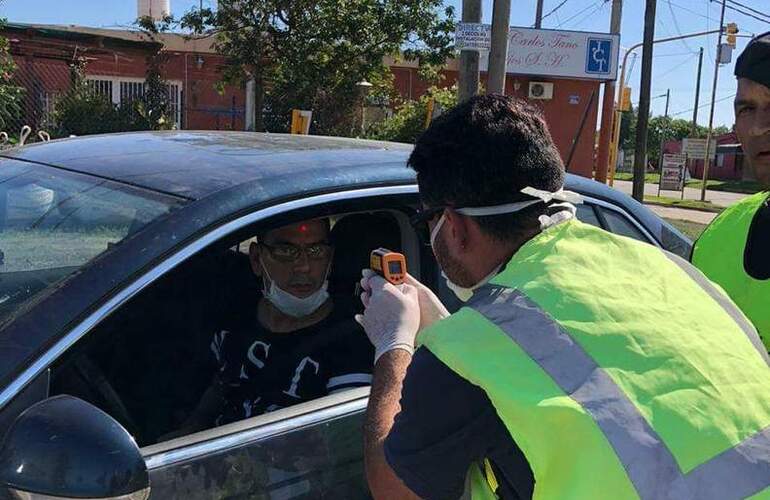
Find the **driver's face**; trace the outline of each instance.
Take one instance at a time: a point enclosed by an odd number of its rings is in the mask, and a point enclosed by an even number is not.
[[[745,155],[753,170],[758,181],[766,187],[770,187],[770,88],[745,78],[738,78],[738,89],[734,103],[735,115],[735,129]]]
[[[320,288],[326,278],[333,252],[329,244],[327,224],[322,220],[310,220],[275,229],[267,233],[261,243],[253,244],[250,250],[252,265],[258,273],[264,265],[270,277],[282,289],[299,298],[307,297]]]

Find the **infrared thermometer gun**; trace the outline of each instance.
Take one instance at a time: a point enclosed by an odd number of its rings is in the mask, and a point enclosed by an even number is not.
[[[400,253],[394,252],[384,248],[379,248],[371,252],[370,261],[370,268],[381,276],[387,281],[394,285],[399,285],[405,282],[407,271],[406,260],[404,255]]]

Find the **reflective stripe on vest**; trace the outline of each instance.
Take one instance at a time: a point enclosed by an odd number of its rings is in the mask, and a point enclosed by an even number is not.
[[[466,308],[421,333],[418,340],[456,373],[484,389],[514,440],[526,456],[535,475],[535,498],[560,498],[727,499],[770,494],[770,367],[756,333],[737,308],[689,264],[648,245],[610,235],[575,221],[550,229],[522,247],[494,282],[478,290]]]
[[[692,261],[704,274],[723,288],[754,324],[764,341],[766,348],[770,350],[770,280],[758,280],[750,276],[745,269],[744,258],[749,232],[756,213],[767,200],[768,192],[763,192],[747,198],[725,210],[704,232],[694,246]]]

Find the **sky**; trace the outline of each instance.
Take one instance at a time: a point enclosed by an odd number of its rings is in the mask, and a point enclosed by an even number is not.
[[[670,90],[669,115],[690,120],[693,112],[699,47],[704,48],[700,103],[698,121],[700,125],[708,125],[717,38],[715,34],[687,40],[656,44],[654,51],[651,111],[653,115],[662,115],[665,109],[666,97],[658,97]],[[136,0],[0,0],[0,16],[16,22],[84,25],[115,28],[128,26],[136,16]],[[657,0],[655,39],[717,29],[722,4],[713,0]],[[610,0],[545,0],[543,28],[604,32],[609,31],[611,4]],[[735,93],[734,62],[749,38],[738,38],[737,47],[731,63],[720,66],[716,95],[714,126],[725,125],[730,127],[733,123],[732,97]],[[625,0],[621,28],[621,51],[643,40],[644,0]],[[736,22],[742,34],[759,34],[770,30],[770,21],[762,21],[727,8],[724,22]],[[512,0],[511,25],[527,27],[534,23],[536,0]],[[629,61],[630,74],[627,82],[632,88],[632,102],[638,102],[641,67],[641,50],[637,50],[639,56],[634,64]],[[742,11],[751,14],[751,9],[770,15],[770,2],[766,0],[730,0],[729,5],[743,4]],[[200,0],[171,0],[172,13],[178,16],[199,5]],[[492,0],[483,0],[483,22],[491,22]],[[462,0],[444,0],[446,4],[454,6],[459,19]],[[215,0],[202,0],[204,6],[215,6]]]

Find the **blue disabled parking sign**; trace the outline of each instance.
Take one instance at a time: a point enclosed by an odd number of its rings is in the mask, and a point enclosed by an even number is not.
[[[588,38],[586,61],[586,73],[597,74],[609,74],[611,70],[612,39],[603,38]]]

